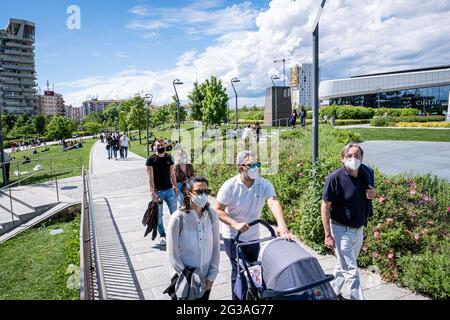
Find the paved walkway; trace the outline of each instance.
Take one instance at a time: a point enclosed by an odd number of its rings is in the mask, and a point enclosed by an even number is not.
[[[130,152],[128,161],[116,160],[108,160],[104,144],[96,143],[92,151],[92,167],[91,184],[95,201],[95,221],[103,220],[95,225],[100,234],[98,238],[105,238],[106,244],[99,240],[103,257],[107,262],[103,266],[108,274],[107,284],[111,298],[118,299],[130,299],[167,300],[169,296],[161,294],[169,284],[170,280],[169,267],[165,247],[160,247],[157,238],[155,242],[143,237],[145,228],[141,223],[142,218],[150,199],[147,183],[144,159]],[[409,291],[381,281],[380,277],[362,270],[362,281],[367,299],[425,299]],[[231,299],[230,278],[230,264],[222,246],[220,268],[220,273],[215,282],[210,299],[223,300]],[[331,273],[336,262],[334,256],[321,256],[308,249],[313,255],[317,257],[326,273]],[[164,211],[165,226],[168,226],[169,214],[166,205]],[[113,222],[105,220],[108,214]]]

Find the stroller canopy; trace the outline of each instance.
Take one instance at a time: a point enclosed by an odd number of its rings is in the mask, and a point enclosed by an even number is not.
[[[267,289],[280,291],[309,284],[309,283],[323,279],[326,277],[317,259],[312,256],[301,247],[298,243],[287,241],[281,238],[277,238],[267,243],[260,254],[259,260],[262,266],[263,278]],[[323,294],[328,297],[336,296],[328,283],[319,287]]]

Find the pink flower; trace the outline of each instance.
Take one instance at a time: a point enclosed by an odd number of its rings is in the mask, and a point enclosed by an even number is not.
[[[386,198],[382,197],[381,196],[378,200],[380,204],[384,204],[386,202]]]
[[[365,244],[362,248],[362,249],[365,253],[368,249],[368,248]]]
[[[427,222],[428,225],[432,225],[435,223],[431,220],[430,220],[428,221]]]
[[[421,198],[421,200],[428,202],[432,201],[431,200],[431,198],[430,197],[426,195],[422,195]]]
[[[377,258],[378,257],[378,253],[376,252],[372,252],[372,254],[371,254],[373,258]]]
[[[390,253],[387,255],[388,259],[392,260],[394,257],[394,253],[390,252],[392,253]]]
[[[386,218],[386,223],[389,225],[393,223],[394,219],[392,218],[388,218],[387,220]]]
[[[416,195],[417,193],[416,189],[411,189],[410,192],[411,195]]]
[[[418,234],[414,234],[414,238],[416,241],[420,240],[420,235]]]
[[[382,237],[381,236],[380,232],[376,231],[376,233],[375,231],[373,235],[374,237],[374,238],[378,239],[378,238]]]
[[[418,188],[417,187],[416,183],[412,181],[412,182],[409,183],[409,186],[414,189]]]
[[[450,213],[450,207],[448,207],[448,213]]]

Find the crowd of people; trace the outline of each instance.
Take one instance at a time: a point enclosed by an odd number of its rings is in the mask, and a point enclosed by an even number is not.
[[[276,234],[290,242],[295,238],[289,231],[284,218],[283,210],[274,187],[271,182],[260,176],[261,163],[257,159],[256,154],[251,151],[244,151],[239,153],[236,160],[237,175],[225,182],[219,189],[214,206],[210,204],[210,185],[207,178],[197,175],[188,155],[181,149],[176,149],[173,156],[168,153],[165,139],[157,139],[154,144],[154,154],[147,159],[146,164],[151,203],[158,203],[157,228],[159,235],[159,246],[166,246],[172,276],[169,287],[163,292],[170,295],[172,299],[188,299],[207,300],[219,271],[220,251],[220,241],[219,226],[222,222],[222,236],[225,250],[231,265],[231,291],[233,299],[237,299],[234,288],[237,281],[243,281],[237,274],[237,264],[235,236],[240,230],[242,242],[259,239],[259,228],[250,228],[249,223],[260,218],[264,207],[267,203],[277,225]],[[371,200],[375,198],[373,171],[362,164],[363,154],[362,148],[356,144],[350,144],[342,150],[341,158],[343,166],[328,177],[323,193],[322,216],[326,246],[335,251],[338,261],[334,274],[336,279],[331,283],[336,294],[342,299],[341,290],[345,283],[350,287],[350,295],[352,299],[364,299],[362,292],[356,260],[362,245],[363,228],[371,214]],[[197,281],[195,290],[188,296],[180,296],[178,279],[188,274]],[[242,253],[247,261],[252,262],[258,259],[260,248],[259,243],[244,247]],[[171,217],[166,231],[163,221],[163,205],[164,201],[169,209]]]
[[[79,138],[81,139],[66,141],[64,138],[61,142],[62,148],[62,152],[66,152],[71,150],[78,149],[82,148],[84,142],[82,138]]]
[[[107,150],[107,155],[109,160],[113,159],[117,160],[119,155],[121,160],[128,160],[128,150],[131,145],[131,141],[125,132],[122,134],[118,133],[114,133],[108,132],[106,133],[100,133],[100,139],[101,143],[106,143],[105,149]]]
[[[39,138],[30,140],[22,141],[15,141],[11,143],[11,151],[14,152],[29,149],[38,147],[42,145],[46,146],[46,142],[44,139],[40,139]]]

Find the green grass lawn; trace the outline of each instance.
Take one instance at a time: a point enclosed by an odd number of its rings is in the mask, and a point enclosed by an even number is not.
[[[67,289],[67,280],[69,276],[65,273],[70,263],[79,266],[79,228],[80,218],[79,214],[74,220],[67,222],[59,222],[51,224],[41,225],[41,227],[28,230],[14,238],[0,245],[0,300],[79,300],[79,289]],[[64,233],[57,235],[50,235],[50,230],[64,228]]]
[[[34,154],[32,149],[9,154],[16,159],[12,161],[10,168],[10,184],[26,177],[34,172],[33,169],[39,164],[43,166],[43,171],[54,170],[54,171],[71,170],[70,172],[58,174],[58,178],[66,178],[80,175],[82,165],[88,168],[90,151],[97,139],[85,139],[82,148],[70,150],[71,151],[62,152],[62,146],[58,145],[49,146],[50,151],[42,152],[45,148],[43,147],[36,148],[37,154]],[[25,184],[40,182],[49,180],[51,175],[44,173],[25,181]],[[31,163],[23,164],[24,157],[27,157],[31,159]],[[13,173],[17,171],[20,172],[21,176],[17,176]]]
[[[349,130],[357,132],[361,134],[362,141],[377,140],[386,140],[409,141],[419,141],[442,142],[450,142],[450,130],[428,129],[393,129],[381,128],[379,129],[347,129]]]

